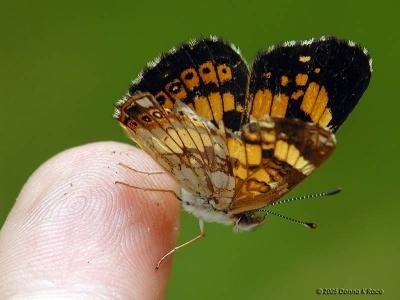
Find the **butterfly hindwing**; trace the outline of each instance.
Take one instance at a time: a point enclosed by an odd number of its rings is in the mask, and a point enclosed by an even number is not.
[[[325,37],[320,39],[300,42],[287,42],[282,45],[274,47],[267,52],[260,52],[253,65],[250,82],[249,101],[247,116],[247,122],[251,116],[258,118],[266,114],[275,117],[294,118],[328,127],[334,131],[338,129],[355,106],[368,85],[371,74],[371,61],[365,49],[350,41],[340,40],[333,37]]]
[[[138,92],[148,92],[155,96],[156,100],[165,108],[172,108],[176,100],[181,100],[198,114],[216,125],[223,119],[225,127],[235,130],[239,129],[246,100],[246,93],[249,77],[249,73],[247,65],[238,52],[233,46],[217,38],[207,38],[181,45],[165,54],[143,71],[139,78],[133,82],[129,89],[129,94],[133,95]]]
[[[335,137],[331,131],[314,124],[303,122],[297,119],[272,118],[267,116],[263,118],[244,125],[240,132],[227,136],[227,143],[233,171],[236,181],[235,196],[231,206],[231,213],[238,214],[258,209],[274,202],[314,171],[324,161],[329,157],[335,147]]]

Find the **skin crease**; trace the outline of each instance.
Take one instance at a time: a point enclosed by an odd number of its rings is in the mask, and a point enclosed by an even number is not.
[[[81,146],[67,150],[50,159],[37,169],[23,187],[0,233],[0,299],[163,299],[171,266],[171,258],[166,259],[158,271],[154,269],[158,259],[175,245],[178,234],[179,218],[179,203],[170,193],[146,192],[114,184],[117,180],[138,186],[178,190],[176,183],[166,174],[146,175],[128,170],[117,164],[122,163],[143,171],[161,171],[160,167],[143,151],[124,144],[112,142],[100,142]]]

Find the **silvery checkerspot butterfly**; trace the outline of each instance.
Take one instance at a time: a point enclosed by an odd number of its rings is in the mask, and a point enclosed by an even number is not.
[[[298,42],[287,42],[258,54],[250,70],[237,48],[218,38],[209,37],[184,44],[152,61],[131,85],[128,94],[117,103],[115,116],[130,137],[158,162],[182,186],[181,195],[177,196],[185,209],[200,219],[201,234],[183,246],[204,236],[203,221],[216,222],[231,225],[238,231],[250,230],[262,223],[268,214],[276,215],[312,228],[315,224],[295,220],[271,211],[267,208],[286,201],[280,198],[306,177],[330,156],[335,147],[335,133],[355,106],[368,85],[371,74],[371,60],[366,50],[353,42],[330,37]],[[177,247],[163,257],[159,262],[175,251]],[[320,194],[328,195],[337,191]]]

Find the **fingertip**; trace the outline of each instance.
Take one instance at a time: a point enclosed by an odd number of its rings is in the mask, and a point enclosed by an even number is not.
[[[26,290],[38,288],[33,283],[38,281],[25,282],[20,274],[28,274],[43,280],[51,280],[55,289],[61,284],[73,287],[78,282],[84,286],[96,286],[105,293],[116,292],[123,298],[158,299],[164,292],[171,264],[170,258],[155,272],[155,266],[159,258],[174,247],[178,233],[179,219],[179,204],[171,193],[149,192],[114,184],[119,181],[138,186],[178,191],[176,184],[167,174],[147,175],[134,172],[120,166],[120,162],[144,171],[161,171],[160,167],[145,153],[128,145],[111,142],[102,142],[83,146],[64,151],[43,164],[32,176],[24,187],[0,234],[0,271],[3,275],[0,279],[0,295],[18,291],[22,287]],[[11,292],[10,287],[19,287]]]

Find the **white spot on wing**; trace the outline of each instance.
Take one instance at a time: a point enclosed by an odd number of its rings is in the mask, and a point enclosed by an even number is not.
[[[147,66],[149,68],[153,68],[158,65],[161,59],[161,55],[158,56],[148,63]]]
[[[172,54],[176,53],[177,49],[176,47],[172,47],[174,48],[170,49],[171,50],[167,52],[170,54]]]
[[[189,41],[188,44],[190,47],[191,48],[192,48],[197,44],[197,40],[195,39],[193,39]]]
[[[139,83],[143,78],[143,71],[141,71],[138,75],[132,82],[133,85]]]
[[[353,41],[349,40],[348,42],[348,46],[353,47],[357,46],[355,45],[357,44]]]
[[[126,102],[127,98],[128,97],[125,97],[117,101],[116,106],[119,107],[121,106]]]
[[[292,47],[296,45],[296,41],[292,40],[291,41],[287,41],[283,43],[283,46],[286,47]]]
[[[181,171],[181,173],[187,181],[188,180],[191,184],[195,185],[198,185],[199,183],[199,179],[193,171],[193,170],[185,166],[182,166]]]
[[[119,110],[117,109],[115,109],[114,112],[113,117],[114,119],[118,119],[119,118],[121,114]]]
[[[239,56],[242,56],[241,52],[239,48],[239,46],[238,48],[235,44],[231,43],[230,46]]]
[[[153,106],[153,104],[147,97],[143,97],[145,98],[142,98],[136,101],[136,103],[145,108],[148,108]]]
[[[313,43],[314,42],[314,38],[312,38],[308,40],[301,41],[301,45],[309,45]],[[322,41],[322,38],[321,39]]]
[[[310,61],[311,60],[311,56],[306,56],[300,55],[299,57],[299,61],[303,63],[306,63]]]
[[[212,172],[210,177],[214,187],[215,187],[218,189],[220,189],[226,186],[227,184],[228,178],[229,180],[228,175],[223,172],[220,171]]]
[[[267,53],[269,53],[273,51],[276,47],[277,46],[273,45],[271,46],[267,49]]]
[[[322,135],[319,135],[319,141],[323,144],[325,144],[327,141],[328,140],[326,136]]]
[[[210,35],[209,37],[211,41],[216,42],[220,41],[219,40],[219,38],[218,37],[214,35]]]

